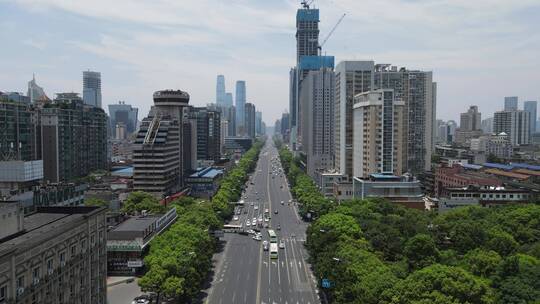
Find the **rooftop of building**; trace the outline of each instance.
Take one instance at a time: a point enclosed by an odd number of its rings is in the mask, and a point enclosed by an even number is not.
[[[462,167],[466,169],[477,170],[479,170],[483,168],[483,166],[482,165],[468,164],[461,164]]]
[[[121,232],[139,232],[144,231],[150,227],[155,221],[161,217],[159,216],[135,216],[137,217],[132,217],[123,222],[108,233]]]
[[[223,174],[223,170],[212,168],[214,167],[208,167],[206,168],[200,168],[194,173],[190,175],[190,178],[212,178],[212,179],[218,176],[219,175]]]
[[[492,168],[504,170],[509,171],[513,169],[514,167],[510,165],[501,164],[497,163],[484,163],[483,166],[488,168]]]
[[[519,174],[521,173],[510,172],[494,168],[490,169],[488,169],[484,171],[484,172],[498,176],[502,176],[511,178],[519,180],[527,180],[530,176],[531,175]]]
[[[40,243],[56,234],[60,234],[69,229],[73,228],[71,224],[83,221],[90,216],[101,212],[105,212],[106,208],[78,206],[80,207],[38,207],[35,213],[30,214],[24,217],[24,229],[18,233],[1,240],[0,247],[0,256],[10,251],[15,250],[22,245],[28,248],[32,248],[35,244]]]
[[[111,175],[115,176],[126,177],[132,177],[134,171],[133,166],[130,166],[116,170],[111,173]]]
[[[302,8],[297,10],[297,21],[308,21],[319,22],[319,11],[318,9],[306,8]]]
[[[512,171],[516,173],[523,174],[533,176],[540,177],[540,171],[536,171],[527,169],[515,169],[517,170]]]
[[[470,185],[466,187],[446,188],[450,192],[487,192],[494,193],[492,192],[517,193],[526,193],[529,191],[521,189],[510,188],[499,186],[485,186],[481,187],[472,185]]]

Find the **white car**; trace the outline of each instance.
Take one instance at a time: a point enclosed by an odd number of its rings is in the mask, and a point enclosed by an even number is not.
[[[251,224],[253,225],[251,226],[256,226],[257,223],[256,220],[253,220]]]
[[[251,225],[250,221],[246,221],[245,225],[249,227]]]
[[[279,247],[280,249],[284,249],[285,248],[285,244],[282,239],[279,243]]]
[[[254,206],[254,210],[258,210],[258,206]]]
[[[236,221],[240,218],[238,216],[234,216],[233,219],[235,221]]]
[[[254,202],[251,202],[250,205],[253,206],[254,206]]]
[[[269,222],[269,218],[265,217],[264,220],[265,222]]]

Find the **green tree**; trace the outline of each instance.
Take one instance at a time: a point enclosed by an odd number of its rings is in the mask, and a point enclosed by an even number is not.
[[[101,207],[105,207],[107,208],[109,207],[109,203],[106,201],[101,199],[95,198],[89,198],[84,200],[85,206]]]
[[[463,269],[459,267],[446,266],[438,264],[434,264],[413,273],[403,280],[394,285],[394,287],[384,292],[380,303],[404,304],[413,303],[450,303],[455,304],[459,303],[482,304],[494,303],[495,299],[493,291],[485,281],[475,276]]]
[[[158,200],[150,194],[145,192],[140,191],[136,191],[130,193],[127,198],[123,204],[122,211],[129,214],[133,214],[137,212],[141,212],[144,210],[154,214],[163,213],[166,211],[166,206],[160,205]]]
[[[507,304],[530,303],[538,303],[540,299],[540,261],[534,257],[520,254],[508,257],[499,265],[497,273],[493,278],[493,285],[497,293],[498,302]]]
[[[494,274],[497,270],[502,260],[501,256],[496,252],[492,250],[488,251],[478,248],[468,252],[464,257],[461,266],[465,269],[469,270],[473,274],[484,277],[489,277]]]
[[[509,255],[515,252],[519,245],[515,240],[512,235],[506,232],[501,229],[493,228],[488,230],[487,236],[487,240],[485,246],[487,249],[495,251],[499,253],[500,255],[505,256]]]
[[[418,234],[407,241],[404,247],[404,253],[408,260],[409,268],[410,270],[414,270],[426,267],[437,262],[439,258],[439,252],[432,237],[426,234]]]

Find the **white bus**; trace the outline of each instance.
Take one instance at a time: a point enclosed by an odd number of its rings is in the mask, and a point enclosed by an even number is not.
[[[278,257],[278,247],[277,243],[270,243],[270,258],[273,259],[277,259]]]
[[[270,241],[270,243],[276,243],[277,245],[277,236],[274,230],[270,229],[269,228],[268,233]]]

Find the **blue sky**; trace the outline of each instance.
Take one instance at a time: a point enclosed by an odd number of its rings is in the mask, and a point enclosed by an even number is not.
[[[215,100],[215,78],[217,74],[225,74],[227,91],[233,91],[235,80],[246,80],[248,101],[253,102],[263,113],[263,118],[270,126],[288,107],[288,70],[295,62],[295,14],[299,1],[273,0],[157,0],[147,1],[125,0],[0,0],[0,38],[4,45],[0,49],[0,91],[24,91],[34,72],[39,83],[51,98],[57,92],[69,91],[82,92],[82,70],[89,69],[102,72],[103,105],[123,100],[140,108],[140,115],[147,115],[153,91],[166,88],[176,88],[189,91],[192,105],[204,105]],[[438,85],[438,118],[455,120],[470,104],[477,104],[485,118],[502,107],[504,96],[520,96],[520,106],[523,100],[539,100],[540,91],[540,0],[318,0],[314,2],[321,11],[321,41],[344,12],[348,14],[325,46],[325,53],[336,56],[336,63],[342,60],[369,60],[417,69],[432,70]]]

